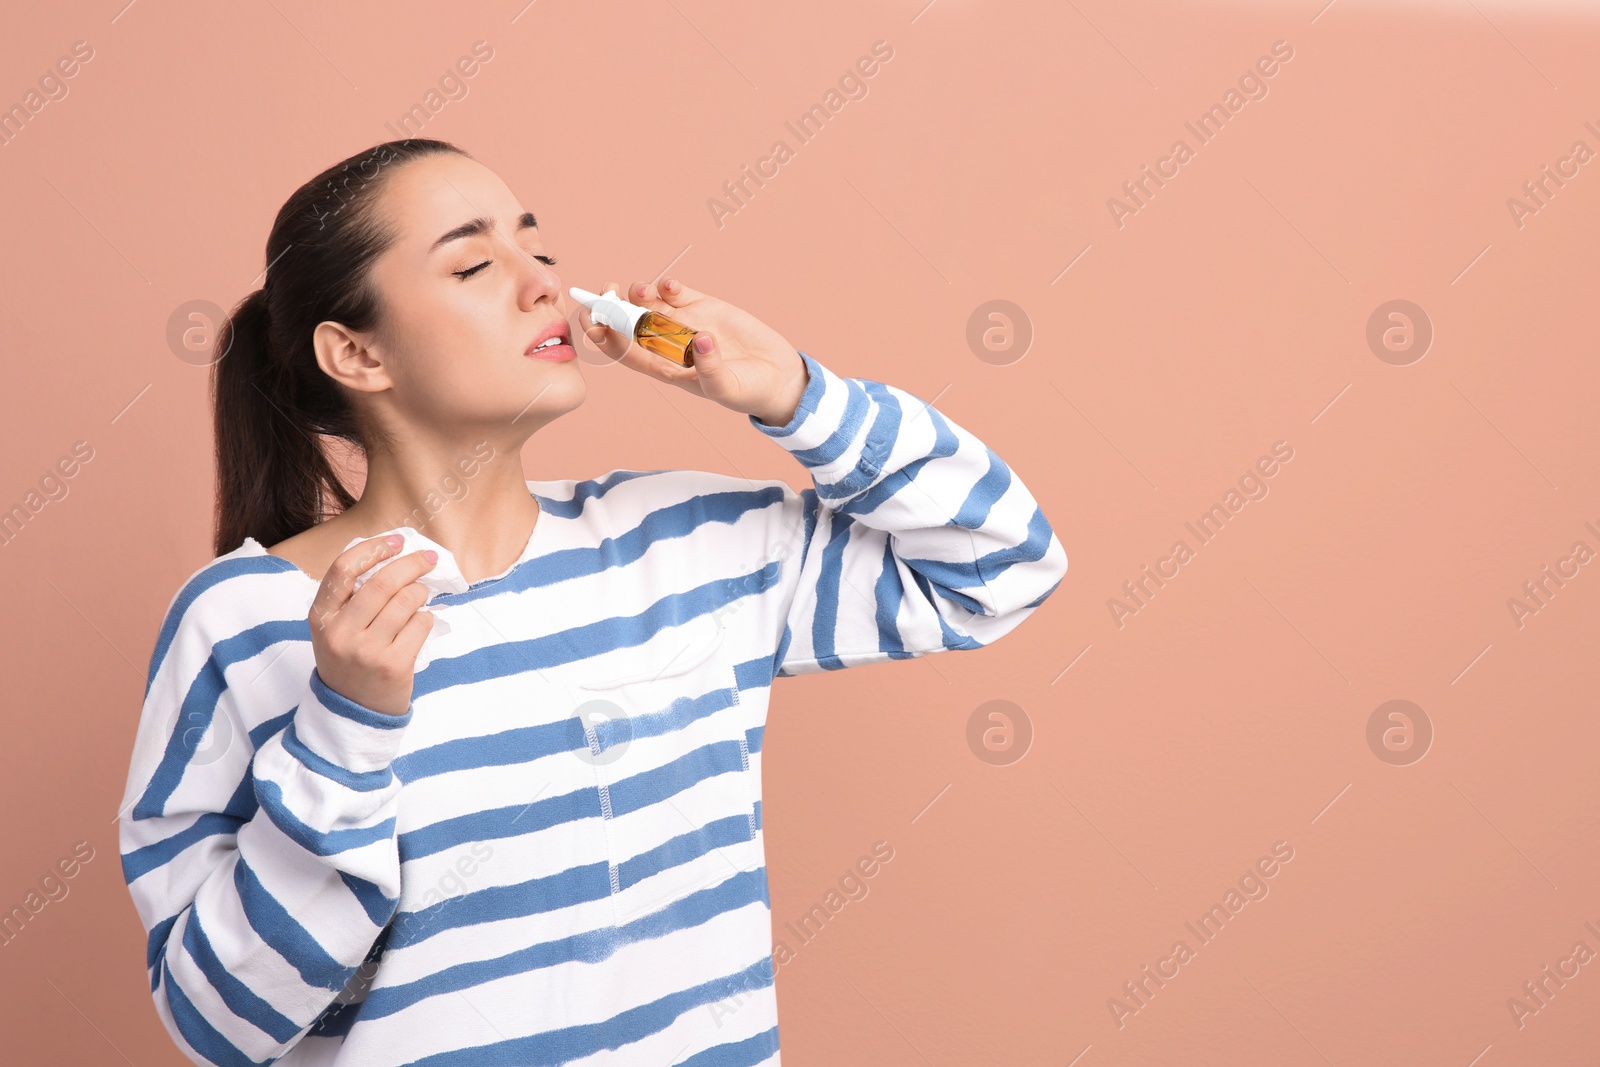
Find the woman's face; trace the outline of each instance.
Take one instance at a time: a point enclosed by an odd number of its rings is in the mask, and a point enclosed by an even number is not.
[[[561,362],[528,356],[530,346],[553,327],[569,345],[558,353],[573,356],[557,273],[539,259],[546,249],[524,206],[497,175],[476,161],[453,154],[436,154],[407,163],[389,178],[375,210],[398,237],[374,262],[373,279],[382,306],[380,327],[364,336],[372,362],[351,357],[344,369],[360,371],[382,423],[404,441],[421,438],[520,440],[545,423],[583,403],[586,388],[574,357]]]

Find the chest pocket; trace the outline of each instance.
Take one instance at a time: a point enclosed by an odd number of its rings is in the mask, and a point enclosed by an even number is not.
[[[598,785],[610,866],[611,897],[618,925],[648,915],[763,862],[756,834],[754,806],[760,792],[751,766],[733,666],[721,654],[725,629],[709,614],[662,635],[654,642],[661,650],[646,668],[569,687]]]

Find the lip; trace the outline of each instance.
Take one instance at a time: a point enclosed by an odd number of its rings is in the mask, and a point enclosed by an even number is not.
[[[559,318],[547,324],[533,340],[525,351],[526,357],[550,361],[566,361],[576,357],[576,352],[570,342],[570,328],[565,319]],[[560,343],[541,350],[535,351],[538,345],[553,337],[561,337]]]

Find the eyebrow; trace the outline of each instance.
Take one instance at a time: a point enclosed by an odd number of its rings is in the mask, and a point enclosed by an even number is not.
[[[494,219],[480,216],[458,226],[442,235],[429,248],[430,253],[451,241],[467,237],[476,236],[492,231],[495,225]],[[523,212],[518,221],[517,232],[529,228],[537,228],[537,220],[531,212]]]

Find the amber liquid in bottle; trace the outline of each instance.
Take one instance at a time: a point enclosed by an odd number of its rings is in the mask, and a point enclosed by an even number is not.
[[[698,332],[659,313],[647,311],[639,320],[635,328],[635,340],[641,347],[685,367],[692,367],[694,363],[693,352],[689,346]]]

